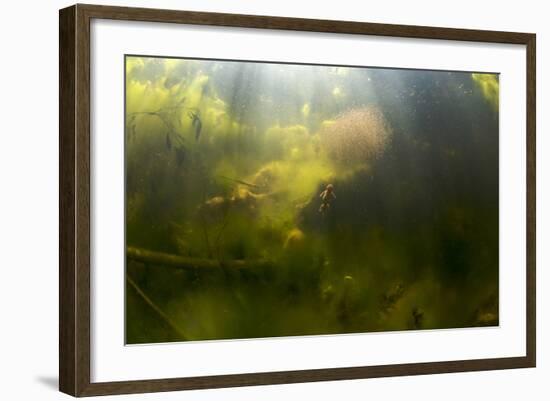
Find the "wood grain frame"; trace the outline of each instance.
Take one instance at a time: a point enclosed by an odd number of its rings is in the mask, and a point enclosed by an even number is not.
[[[59,88],[60,92],[59,115],[60,132],[59,201],[60,235],[59,240],[60,272],[59,302],[59,391],[75,396],[86,396],[242,386],[397,376],[532,367],[536,365],[536,269],[535,265],[536,165],[536,34],[365,23],[355,22],[164,10],[87,5],[78,4],[61,10],[59,16]],[[526,46],[527,98],[526,140],[527,144],[527,216],[526,239],[527,253],[525,269],[526,279],[526,356],[518,357],[323,369],[145,380],[92,383],[90,379],[90,114],[90,23],[93,18],[103,19],[287,30],[401,37],[517,44]]]

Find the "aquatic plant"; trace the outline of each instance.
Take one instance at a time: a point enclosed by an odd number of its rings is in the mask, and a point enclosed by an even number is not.
[[[484,96],[494,109],[498,111],[499,105],[499,77],[495,74],[491,74],[473,73],[472,78],[474,81],[480,88]]]

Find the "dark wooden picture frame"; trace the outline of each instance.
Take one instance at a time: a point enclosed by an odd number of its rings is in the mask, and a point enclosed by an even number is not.
[[[87,5],[79,4],[60,10],[59,21],[60,67],[59,71],[60,93],[59,115],[60,131],[60,193],[59,214],[60,218],[59,357],[59,387],[62,392],[75,396],[85,396],[241,386],[366,378],[533,367],[536,363],[536,351],[535,206],[535,163],[536,79],[536,34],[380,24],[354,22],[163,10]],[[501,358],[322,369],[144,380],[92,383],[90,377],[91,350],[90,319],[90,61],[90,23],[93,18],[102,19],[191,24],[230,27],[254,28],[383,36],[515,44],[526,45],[527,98],[526,141],[527,145],[526,242],[526,356]]]

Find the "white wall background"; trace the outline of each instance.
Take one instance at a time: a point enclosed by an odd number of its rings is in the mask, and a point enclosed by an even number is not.
[[[3,3],[0,25],[0,270],[0,398],[8,400],[54,400],[68,398],[57,392],[58,212],[58,79],[58,9],[72,3],[60,0],[28,1]],[[99,0],[95,3],[135,6],[393,23],[534,32],[538,35],[537,89],[538,93],[538,217],[537,225],[538,247],[538,368],[532,369],[301,384],[111,397],[101,399],[172,400],[281,400],[285,399],[348,400],[380,399],[465,400],[497,399],[502,400],[547,400],[550,395],[550,351],[545,342],[550,321],[546,312],[550,299],[544,292],[548,279],[544,268],[550,261],[550,250],[544,246],[550,236],[550,211],[544,206],[550,202],[550,181],[546,173],[550,167],[550,139],[543,134],[549,130],[550,118],[544,112],[550,106],[549,57],[550,29],[544,2],[533,0],[518,2],[456,0],[451,2],[421,0],[381,1],[369,3],[355,0],[339,0],[335,2],[276,0],[197,0],[117,1],[113,3]]]

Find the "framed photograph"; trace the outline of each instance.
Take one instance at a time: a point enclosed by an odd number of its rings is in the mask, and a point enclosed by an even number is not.
[[[60,390],[74,396],[84,396],[535,367],[535,34],[259,16],[81,5],[60,10]]]

